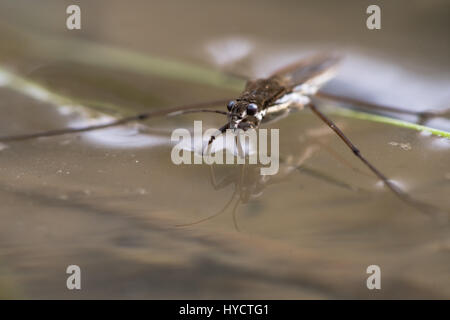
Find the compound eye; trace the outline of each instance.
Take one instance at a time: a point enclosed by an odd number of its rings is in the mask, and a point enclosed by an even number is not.
[[[227,104],[227,108],[230,112],[232,110],[236,103],[233,99],[232,101],[231,101]]]
[[[251,103],[247,105],[247,110],[246,110],[248,115],[252,115],[251,116],[256,114],[258,110],[258,106],[254,103]]]

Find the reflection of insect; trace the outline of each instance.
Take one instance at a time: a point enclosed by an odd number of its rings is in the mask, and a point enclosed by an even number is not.
[[[240,165],[240,169],[234,167],[224,178],[218,179],[215,174],[214,165],[209,166],[210,170],[211,185],[216,190],[220,190],[231,185],[235,188],[230,198],[221,210],[211,215],[196,221],[184,224],[176,225],[179,227],[186,227],[198,224],[211,219],[223,213],[232,205],[232,216],[235,229],[239,231],[237,215],[238,208],[240,204],[246,204],[262,196],[266,188],[281,183],[286,180],[296,171],[314,178],[333,186],[353,191],[365,191],[365,190],[335,178],[327,174],[306,165],[305,162],[320,150],[324,150],[342,164],[361,174],[365,174],[352,166],[339,157],[330,147],[323,144],[319,138],[331,132],[306,132],[306,144],[299,148],[299,153],[296,152],[280,159],[280,171],[275,175],[260,175],[260,169],[261,165]]]
[[[287,115],[290,111],[307,107],[338,135],[354,154],[358,158],[394,193],[405,202],[427,211],[431,208],[413,199],[395,185],[370,162],[363,156],[359,150],[330,119],[319,110],[310,98],[315,97],[334,100],[338,102],[362,106],[363,108],[384,111],[417,115],[421,121],[446,114],[447,110],[443,112],[420,112],[406,111],[394,108],[380,106],[369,103],[319,92],[319,88],[334,75],[339,58],[331,55],[319,55],[297,62],[279,70],[268,78],[248,81],[243,93],[235,100],[217,101],[178,107],[163,110],[159,110],[119,119],[109,123],[77,128],[53,130],[44,132],[14,136],[0,137],[0,142],[6,142],[95,130],[124,124],[133,121],[140,121],[159,116],[171,116],[188,113],[199,112],[211,112],[225,115],[229,118],[227,123],[219,129],[219,133],[223,133],[228,129],[239,129],[246,130],[250,128],[256,128],[262,123],[277,119]],[[209,108],[227,102],[228,112],[208,109]],[[216,136],[212,136],[208,144],[209,145],[213,142]]]

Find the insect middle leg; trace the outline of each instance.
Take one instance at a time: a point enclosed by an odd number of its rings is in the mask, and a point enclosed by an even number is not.
[[[328,100],[334,101],[340,104],[347,105],[354,105],[362,108],[367,110],[371,110],[380,112],[388,112],[400,114],[411,115],[418,117],[418,123],[422,124],[433,118],[442,117],[450,118],[450,108],[439,110],[429,110],[419,111],[403,109],[395,107],[383,105],[378,104],[349,97],[327,93],[322,91],[316,93],[315,97]]]

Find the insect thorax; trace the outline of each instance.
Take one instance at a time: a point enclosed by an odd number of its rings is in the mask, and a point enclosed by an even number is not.
[[[281,81],[276,78],[270,78],[266,79],[260,79],[252,81],[248,81],[246,87],[244,91],[237,100],[240,101],[246,101],[250,103],[256,103],[259,107],[264,109],[272,103],[274,102],[287,92],[287,88],[282,85]]]

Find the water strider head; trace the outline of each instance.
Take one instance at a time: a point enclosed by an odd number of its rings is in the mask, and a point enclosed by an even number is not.
[[[262,108],[254,102],[250,102],[246,100],[237,99],[235,100],[231,100],[227,105],[228,112],[229,129],[235,129],[233,130],[241,129],[245,131],[251,128],[257,128],[261,121],[263,116],[262,112]]]
[[[257,103],[238,98],[234,100],[229,101],[227,105],[228,113],[227,112],[228,122],[219,129],[218,129],[221,134],[225,133],[226,130],[230,129],[234,131],[241,129],[241,130],[246,131],[251,128],[256,129],[261,122],[264,115],[261,107],[259,107]],[[209,145],[216,139],[217,135],[212,135],[208,143]]]

